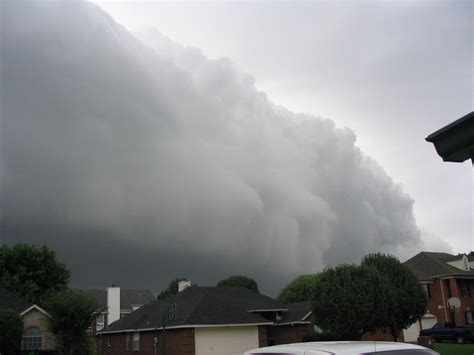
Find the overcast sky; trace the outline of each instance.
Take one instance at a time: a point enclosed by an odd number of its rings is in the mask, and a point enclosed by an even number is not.
[[[71,270],[72,287],[104,287],[111,284],[160,290],[175,276],[184,276],[201,285],[212,285],[231,274],[245,274],[256,279],[262,291],[273,295],[293,277],[344,262],[358,262],[367,252],[393,253],[403,260],[422,250],[457,252],[474,250],[472,234],[473,177],[471,164],[443,163],[424,137],[472,110],[472,2],[250,2],[236,3],[106,2],[36,1],[30,2],[4,1],[0,3],[1,46],[0,197],[0,241],[6,243],[25,242],[49,245]]]
[[[425,239],[440,238],[448,242],[455,253],[474,249],[473,224],[473,177],[471,164],[443,163],[434,150],[424,139],[429,134],[473,110],[473,1],[461,1],[316,1],[274,2],[270,1],[226,2],[96,1],[99,5],[120,23],[132,30],[154,28],[176,42],[201,49],[210,58],[228,57],[241,69],[254,77],[256,87],[265,92],[274,103],[296,112],[306,112],[332,119],[338,127],[348,126],[355,131],[358,146],[377,161],[388,173],[414,200],[415,217]]]

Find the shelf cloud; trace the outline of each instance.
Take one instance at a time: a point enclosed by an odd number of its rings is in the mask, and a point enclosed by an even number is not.
[[[187,276],[206,286],[233,273],[248,274],[256,279],[264,291],[273,292],[294,275],[315,271],[336,263],[357,261],[366,253],[380,251],[405,256],[422,247],[420,234],[413,216],[413,202],[374,160],[364,154],[356,145],[356,134],[348,128],[338,128],[333,121],[308,114],[296,114],[276,105],[255,88],[253,77],[242,72],[228,59],[209,60],[197,49],[176,44],[154,30],[131,34],[93,4],[82,2],[14,2],[2,1],[0,181],[1,241],[8,243],[19,241],[50,245],[72,270],[72,283],[79,286],[105,286],[112,283],[132,287],[159,289],[175,276]]]

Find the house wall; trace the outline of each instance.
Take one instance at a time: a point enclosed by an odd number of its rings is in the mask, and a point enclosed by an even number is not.
[[[48,331],[47,320],[47,316],[43,313],[34,308],[27,313],[22,316],[23,323],[23,327],[26,331],[26,329],[32,327],[37,327],[42,331],[43,335],[43,350],[50,350],[55,348],[56,344],[55,339],[53,334]]]
[[[269,345],[273,345],[294,343],[301,342],[304,335],[313,331],[313,327],[312,324],[296,324],[292,325],[270,326],[267,329],[268,333]]]
[[[260,347],[259,346],[259,333],[258,326],[231,326],[227,327],[195,328],[195,343],[196,355],[241,355],[246,351]]]
[[[156,355],[164,355],[164,343],[166,344],[166,355],[195,355],[194,328],[185,328],[181,329],[172,329],[166,330],[166,337],[165,342],[162,331],[155,331],[140,332],[140,351],[131,351],[131,343],[129,352],[126,349],[126,333],[111,334],[109,335],[105,334],[100,336],[100,346],[102,355],[155,355],[154,339],[155,335],[158,339],[158,345]],[[108,337],[110,337],[110,346],[108,346]]]
[[[471,296],[462,296],[458,281],[459,280],[453,277],[448,279],[451,290],[451,297],[459,298],[461,302],[461,307],[455,310],[454,315],[456,319],[452,319],[451,311],[447,302],[450,297],[448,294],[448,290],[445,280],[434,279],[434,283],[430,284],[431,296],[427,304],[427,313],[433,314],[437,318],[438,322],[451,321],[455,321],[457,325],[462,326],[466,324],[465,317],[465,311],[474,311],[474,280],[469,280],[470,286]],[[444,303],[443,300],[443,293],[444,295]]]
[[[362,339],[364,341],[388,341],[392,342],[394,341],[392,336],[390,332],[388,331],[381,331],[383,330],[375,332],[370,332],[363,334]],[[403,331],[401,331],[399,337],[399,341],[403,342],[405,341]]]
[[[259,343],[259,347],[264,347],[269,345],[268,340],[268,336],[267,327],[265,326],[259,326],[258,329],[258,335]]]

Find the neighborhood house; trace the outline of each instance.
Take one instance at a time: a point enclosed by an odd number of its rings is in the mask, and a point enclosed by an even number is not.
[[[137,354],[150,354],[165,355],[222,355],[241,354],[250,349],[269,345],[296,342],[300,342],[305,334],[313,330],[309,301],[287,305],[266,296],[245,288],[221,287],[189,287],[190,283],[182,282],[179,287],[180,291],[177,295],[163,300],[157,300],[144,306],[99,332],[102,354],[128,354],[130,350]]]
[[[404,331],[404,337],[405,341],[416,341],[420,330],[430,328],[438,322],[452,322],[459,326],[463,326],[467,324],[474,324],[474,253],[472,252],[468,255],[461,254],[455,255],[446,253],[430,252],[421,252],[404,263],[414,274],[422,285],[428,297],[428,302],[426,312],[422,319]]]

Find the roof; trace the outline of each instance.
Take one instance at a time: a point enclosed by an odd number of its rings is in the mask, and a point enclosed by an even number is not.
[[[14,293],[4,288],[0,287],[0,309],[11,309],[20,313],[30,307],[32,303],[30,303],[21,297]]]
[[[311,313],[311,301],[303,301],[302,302],[298,302],[287,304],[288,311],[283,313],[281,319],[275,323],[281,325],[285,324],[302,323],[306,322],[309,323],[308,317]]]
[[[334,342],[313,342],[289,344],[266,347],[248,351],[244,355],[261,354],[270,354],[274,355],[279,354],[288,354],[301,355],[308,354],[308,350],[312,354],[368,354],[381,353],[392,350],[401,350],[405,351],[414,350],[425,350],[424,354],[438,354],[438,353],[421,346],[413,344],[399,342],[359,341],[336,341]]]
[[[22,311],[20,314],[22,316],[29,312],[33,310],[36,310],[49,317],[50,317],[50,314],[42,308],[35,304]]]
[[[431,252],[420,252],[420,253],[404,262],[404,263],[413,273],[418,279],[427,281],[440,276],[461,276],[474,277],[474,269],[467,271],[461,270],[451,265],[447,264],[448,261],[460,260],[463,257],[460,255],[456,256],[447,253]],[[471,261],[472,257],[468,257]]]
[[[276,311],[289,312],[288,306],[260,293],[245,288],[227,287],[190,287],[167,299],[155,301],[144,306],[112,324],[99,333],[118,332],[132,330],[141,330],[162,328],[164,318],[167,328],[179,327],[249,325],[270,325],[274,322],[262,316],[267,311]],[[295,309],[292,314],[291,319],[304,312],[300,309],[304,305],[295,305]],[[176,312],[176,319],[170,320],[169,313],[174,308]]]
[[[136,289],[124,289],[120,288],[120,306],[121,310],[128,310],[132,311],[134,306],[140,305],[141,306],[155,300],[156,298],[150,290]],[[103,306],[106,310],[107,304],[107,289],[79,289],[79,291],[83,292],[95,298],[101,306]]]
[[[474,112],[470,112],[464,116],[448,125],[429,135],[426,139],[426,141],[433,143],[438,154],[444,161],[461,162],[474,157]]]

